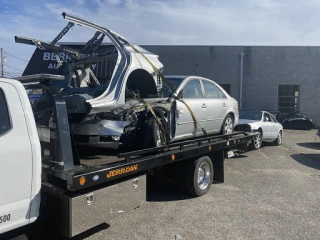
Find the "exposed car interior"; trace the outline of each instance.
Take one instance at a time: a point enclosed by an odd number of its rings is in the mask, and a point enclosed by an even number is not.
[[[200,83],[199,80],[192,80],[188,82],[187,83],[184,87],[181,94],[182,98],[202,98],[203,96]]]
[[[137,69],[132,72],[128,78],[126,85],[127,90],[130,90],[126,92],[126,100],[131,99],[133,98],[131,93],[130,95],[130,91],[133,91],[137,94],[142,98],[157,98],[158,96],[157,92],[157,88],[155,84],[155,81],[151,74],[150,74],[146,71],[142,69]]]

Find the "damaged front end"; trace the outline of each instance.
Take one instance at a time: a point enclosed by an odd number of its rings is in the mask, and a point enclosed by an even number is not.
[[[130,142],[126,139],[129,134],[132,142],[132,135],[140,135],[136,131],[140,129],[150,112],[143,102],[139,101],[130,93],[134,92],[142,99],[157,98],[162,85],[162,80],[158,73],[163,72],[163,66],[156,55],[138,46],[131,43],[123,37],[111,30],[75,16],[64,13],[62,15],[68,22],[67,26],[62,30],[52,42],[48,42],[24,37],[15,37],[16,42],[25,44],[34,45],[40,49],[53,52],[60,67],[64,73],[64,84],[57,92],[51,93],[63,98],[66,104],[71,133],[76,143],[90,146],[118,148],[120,142]],[[95,31],[94,35],[81,50],[60,45],[56,43],[75,25],[85,26]],[[35,100],[34,107],[35,115],[39,114],[39,119],[43,119],[42,113],[50,101],[45,97]],[[158,107],[162,109],[156,113],[162,117],[161,121],[166,122],[168,108],[167,104],[162,108],[160,103]],[[99,77],[98,71],[102,71],[103,66],[108,67],[113,70],[110,77]],[[113,43],[109,47],[101,49],[102,43],[106,37]],[[61,59],[61,53],[69,56]]]
[[[152,117],[152,115],[146,106],[142,103],[136,100],[131,100],[126,102],[126,104],[121,107],[110,111],[102,112],[87,116],[78,123],[71,124],[74,138],[76,142],[80,145],[108,148],[118,148],[122,143],[126,148],[130,147],[134,148],[141,147],[141,143],[143,142],[143,136],[142,134],[147,121]],[[157,100],[149,103],[153,108],[157,115],[162,121],[163,125],[166,126],[169,124],[170,112],[170,104],[165,101],[161,101]],[[165,128],[169,128],[169,126]]]

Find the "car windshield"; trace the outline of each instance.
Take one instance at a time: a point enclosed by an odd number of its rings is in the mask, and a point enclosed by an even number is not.
[[[249,111],[240,111],[239,114],[239,118],[242,119],[255,120],[260,121],[262,118],[262,112],[258,111],[257,112]]]
[[[166,98],[171,97],[171,96],[173,93],[172,89],[163,81],[162,89],[160,91],[160,97],[162,98]],[[185,78],[186,77],[166,77],[166,78],[175,90],[178,86]]]

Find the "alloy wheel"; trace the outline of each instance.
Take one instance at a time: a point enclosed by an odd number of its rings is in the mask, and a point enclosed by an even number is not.
[[[231,134],[233,131],[233,120],[229,117],[225,120],[224,127],[224,134]]]
[[[279,132],[278,137],[278,144],[280,145],[282,141],[282,136],[281,132]]]
[[[261,134],[260,134],[254,138],[254,145],[256,149],[260,148],[261,146],[262,141],[261,136]]]
[[[209,164],[205,162],[204,162],[199,166],[198,171],[198,180],[199,188],[202,190],[206,189],[208,186],[210,181],[210,177],[211,173]]]

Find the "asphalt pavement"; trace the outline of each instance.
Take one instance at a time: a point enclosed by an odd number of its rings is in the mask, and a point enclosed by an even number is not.
[[[212,185],[210,191],[204,196],[197,198],[192,198],[169,185],[159,186],[148,191],[147,195],[148,201],[139,208],[116,218],[105,225],[98,231],[81,235],[75,239],[99,240],[104,239],[162,239],[166,240],[181,239],[288,239],[320,239],[320,141],[315,130],[303,131],[285,130],[282,146],[275,146],[271,143],[265,143],[260,150],[247,152],[239,157],[225,160],[225,182]]]

